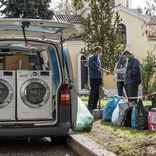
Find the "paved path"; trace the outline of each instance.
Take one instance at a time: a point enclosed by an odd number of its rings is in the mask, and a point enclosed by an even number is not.
[[[65,145],[55,145],[51,144],[51,142],[44,138],[44,139],[39,138],[37,139],[31,139],[29,143],[27,139],[0,139],[0,156],[76,156],[73,151],[72,151]]]

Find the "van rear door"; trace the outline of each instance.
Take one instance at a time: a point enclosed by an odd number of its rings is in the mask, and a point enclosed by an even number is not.
[[[6,18],[0,18],[0,39],[3,38],[23,38],[23,27],[24,29],[26,38],[38,38],[41,40],[54,40],[58,41],[60,40],[60,36],[62,36],[63,39],[68,37],[74,34],[78,34],[78,32],[74,25],[68,23],[62,22],[58,22],[50,20],[31,19],[18,19],[10,18],[12,19]]]
[[[78,101],[77,92],[75,84],[76,84],[73,72],[73,70],[71,61],[68,49],[65,47],[67,46],[63,46],[63,52],[64,62],[65,68],[66,72],[65,70],[66,77],[65,75],[70,91],[70,97],[71,101],[70,108],[70,112],[71,124],[71,128],[74,128],[75,124],[76,126],[77,114],[77,105]]]

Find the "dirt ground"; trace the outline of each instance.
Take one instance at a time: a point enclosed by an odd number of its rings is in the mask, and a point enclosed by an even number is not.
[[[114,152],[116,155],[121,156],[156,156],[156,132],[152,132],[145,130],[144,131],[136,130],[129,128],[121,127],[112,125],[111,123],[105,122],[101,120],[99,120],[94,122],[92,130],[89,132],[84,133],[84,135],[86,135],[103,146],[107,149]]]

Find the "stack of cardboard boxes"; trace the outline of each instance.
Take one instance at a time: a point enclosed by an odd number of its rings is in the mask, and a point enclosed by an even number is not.
[[[29,68],[29,57],[19,52],[20,53],[13,54],[15,55],[8,56],[4,56],[3,63],[3,70],[11,70],[24,69],[28,70]],[[20,69],[19,66],[19,61],[20,63]]]

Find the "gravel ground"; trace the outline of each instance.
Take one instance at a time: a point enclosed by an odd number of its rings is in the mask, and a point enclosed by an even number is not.
[[[55,145],[51,144],[51,142],[44,138],[45,139],[39,138],[35,138],[37,139],[33,139],[28,142],[28,140],[24,139],[1,139],[0,142],[0,156],[76,156],[76,155],[68,146],[64,145]]]

